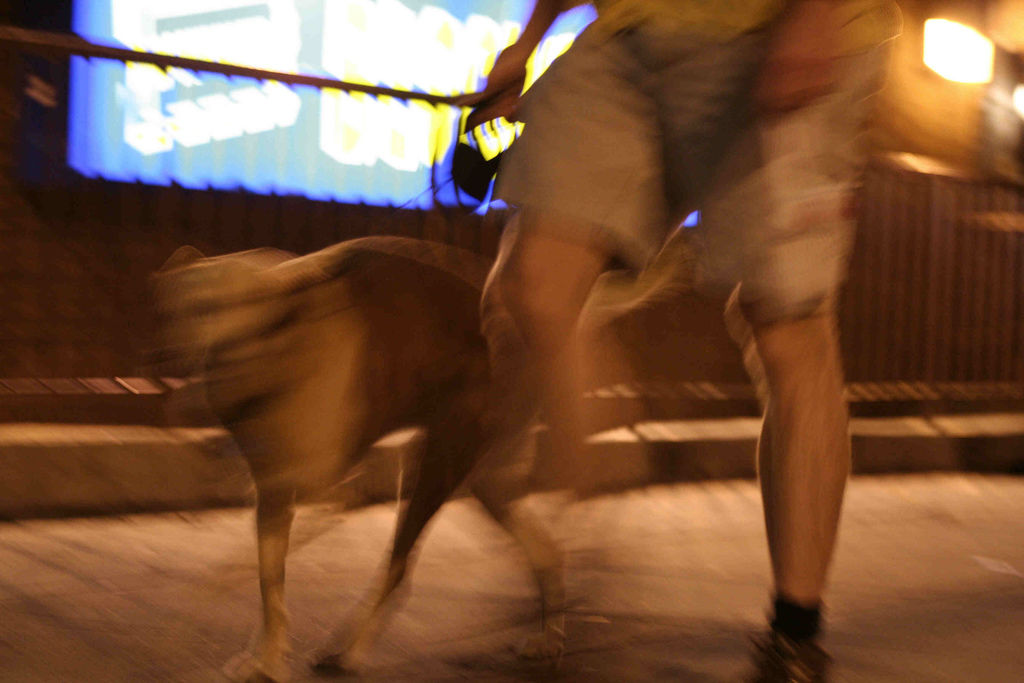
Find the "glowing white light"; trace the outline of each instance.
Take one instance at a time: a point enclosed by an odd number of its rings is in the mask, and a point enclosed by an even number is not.
[[[520,24],[470,13],[462,22],[447,9],[423,1],[414,11],[401,0],[331,0],[324,4],[322,64],[328,73],[344,80],[449,95],[479,89],[498,52],[517,38],[521,30]],[[296,72],[300,40],[298,0],[266,0],[255,4],[242,0],[112,0],[113,35],[124,44],[152,51]],[[173,68],[166,72],[150,65],[130,63],[123,89],[124,100],[140,115],[125,118],[125,140],[144,156],[170,151],[176,145],[191,148],[296,125],[303,102],[295,91],[276,82],[227,90],[188,92],[207,82],[188,70]],[[321,94],[320,148],[341,163],[366,166],[381,164],[409,173],[431,165],[434,147],[451,144],[454,110],[328,91]],[[548,36],[528,63],[528,84],[573,42],[573,32]],[[509,145],[520,126],[503,124],[489,132],[481,146],[491,157]]]
[[[1013,93],[1013,104],[1015,109],[1020,116],[1024,119],[1024,84],[1018,84]]]
[[[296,71],[301,40],[300,19],[294,0],[264,0],[257,4],[239,0],[111,0],[112,34],[117,40],[133,48],[154,52],[288,72]],[[216,16],[220,12],[224,20],[203,21],[203,17]]]
[[[176,142],[186,147],[193,147],[210,143],[211,135],[205,111],[194,102],[190,100],[168,103],[166,108],[170,115],[168,119],[168,126],[173,137]]]
[[[405,171],[416,171],[421,166],[429,166],[430,136],[433,124],[432,112],[424,108],[400,102],[382,100],[380,111],[381,116],[377,136],[377,158],[390,167]]]
[[[386,84],[391,87],[419,89],[429,93],[443,95],[459,94],[479,88],[481,75],[490,70],[495,54],[519,35],[520,24],[510,21],[501,22],[473,13],[463,23],[442,7],[425,4],[415,12],[396,0],[335,0],[324,5],[324,30],[322,63],[327,72],[342,80],[368,84]]]
[[[497,53],[519,36],[521,24],[470,13],[463,23],[443,8],[425,3],[415,12],[397,0],[335,0],[325,4],[322,64],[329,73],[344,81],[416,89],[439,95],[467,93],[479,88]],[[327,90],[321,96],[320,149],[342,164],[372,166],[379,163],[408,172],[431,164],[434,145],[447,146],[452,121],[449,112],[440,114],[421,103],[402,103]],[[548,36],[527,65],[527,83],[531,83],[553,60],[568,48],[575,36],[570,32]],[[476,140],[488,159],[510,144],[519,126],[503,125],[495,130],[489,129]]]
[[[126,87],[133,93],[141,97],[147,97],[174,89],[174,80],[158,67],[147,63],[128,62],[126,66],[125,79]]]
[[[275,125],[281,128],[287,128],[293,126],[297,121],[301,108],[301,98],[292,89],[277,81],[265,81],[260,89],[267,96],[267,105]]]
[[[213,140],[221,141],[241,136],[243,132],[241,122],[237,116],[237,107],[225,94],[217,93],[200,97],[196,101],[199,106],[206,111],[210,125],[210,133]]]
[[[570,33],[563,33],[550,36],[541,42],[535,53],[531,58],[527,66],[526,87],[531,86],[555,59],[567,51],[575,39],[575,35]]]
[[[242,127],[247,134],[254,134],[271,130],[275,128],[274,119],[272,113],[267,105],[267,98],[262,91],[254,87],[249,87],[230,92],[230,98],[239,104],[237,112],[241,120]]]
[[[191,72],[177,67],[169,67],[167,70],[167,74],[175,80],[179,84],[186,87],[194,87],[202,84],[202,81]]]
[[[942,19],[928,19],[924,26],[924,63],[937,73],[948,80],[965,83],[986,83],[991,81],[993,73],[994,43],[977,31],[959,23]]]
[[[320,148],[340,163],[348,165],[374,166],[378,161],[398,170],[413,171],[431,164],[431,141],[435,138],[436,114],[431,106],[417,102],[402,103],[386,98],[374,98],[358,93],[347,93],[335,90],[326,90],[323,94],[321,104]]]
[[[138,118],[125,125],[124,132],[124,139],[126,143],[143,155],[150,155],[168,151],[173,148],[173,141],[159,111],[151,108],[146,108],[138,111]]]

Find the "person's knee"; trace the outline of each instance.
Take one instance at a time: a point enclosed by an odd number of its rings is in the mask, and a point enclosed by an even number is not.
[[[838,371],[839,351],[835,314],[830,312],[802,318],[753,325],[753,332],[759,356],[770,383],[778,384],[807,374]]]
[[[530,344],[547,343],[567,335],[573,324],[577,313],[571,303],[563,297],[547,283],[542,273],[534,274],[509,264],[499,273],[498,284],[500,288],[502,300],[518,327],[526,336]]]
[[[497,286],[500,292],[502,301],[515,320],[520,323],[544,314],[544,297],[541,291],[545,288],[542,282],[537,281],[536,273],[530,271],[530,264],[522,259],[508,259],[497,274]]]
[[[528,234],[521,235],[500,266],[496,277],[502,301],[521,329],[532,337],[539,334],[547,338],[560,338],[568,334],[574,325],[594,281],[600,273],[604,262],[604,255],[596,250],[550,238]]]

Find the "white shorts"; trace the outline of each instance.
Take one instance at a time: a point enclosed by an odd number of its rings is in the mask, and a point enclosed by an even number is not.
[[[701,209],[699,287],[707,294],[725,296],[740,282],[743,306],[752,321],[765,322],[810,314],[830,299],[843,280],[855,223],[854,198],[866,158],[863,132],[870,112],[870,96],[880,88],[889,46],[843,57],[835,90],[801,110],[772,121],[758,120],[751,113],[750,97],[765,45],[765,32],[750,33],[722,43],[686,34],[671,34],[639,28],[611,36],[587,29],[524,96],[520,111],[525,131],[502,159],[496,194],[512,206],[567,219],[543,222],[565,231],[561,238],[595,244],[640,269],[656,255],[666,237],[690,211]]]

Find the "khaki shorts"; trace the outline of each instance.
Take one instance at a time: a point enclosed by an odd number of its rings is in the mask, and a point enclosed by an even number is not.
[[[754,120],[748,99],[764,50],[765,34],[751,33],[723,43],[684,34],[669,34],[640,28],[610,36],[588,29],[524,96],[520,112],[526,125],[522,136],[505,155],[498,176],[497,195],[513,206],[565,220],[546,220],[564,239],[592,243],[641,269],[657,254],[667,236],[690,211],[701,209],[699,287],[708,294],[725,297],[741,282],[741,300],[752,321],[765,322],[810,314],[830,298],[843,280],[854,227],[853,198],[866,158],[862,134],[869,112],[868,97],[880,87],[887,49],[879,48],[843,58],[838,87],[812,105],[773,122]]]

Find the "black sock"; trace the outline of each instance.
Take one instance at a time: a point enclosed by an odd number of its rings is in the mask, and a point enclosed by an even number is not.
[[[774,603],[774,616],[771,623],[771,628],[795,641],[804,641],[812,639],[817,636],[820,630],[821,611],[820,606],[811,608],[803,607],[779,594]]]

